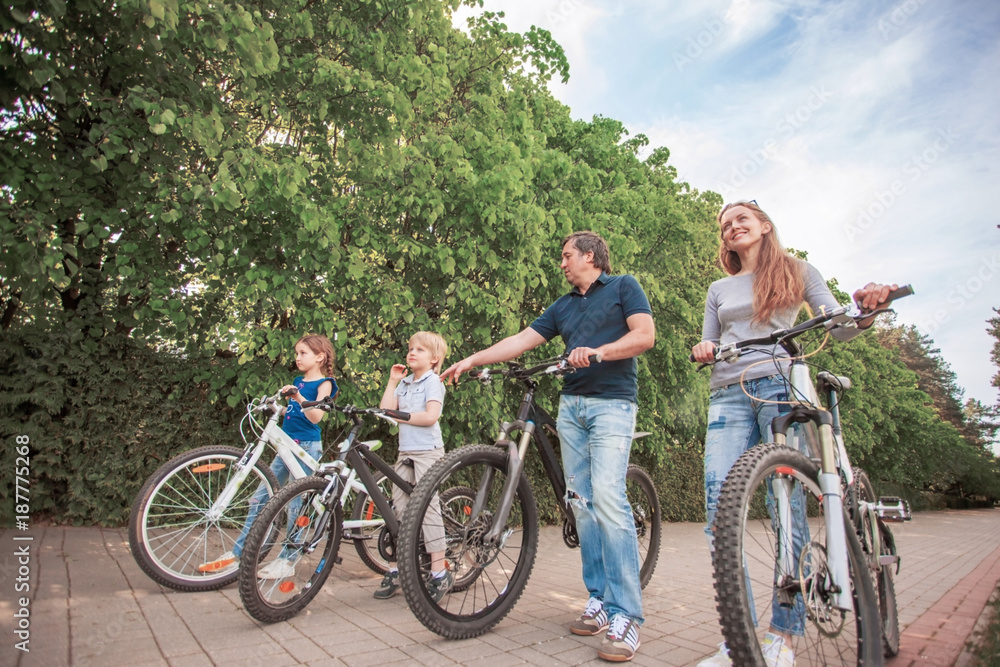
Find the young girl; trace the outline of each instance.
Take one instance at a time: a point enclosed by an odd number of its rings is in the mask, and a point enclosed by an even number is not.
[[[416,484],[433,464],[442,458],[444,452],[442,435],[439,423],[446,388],[438,377],[447,351],[445,339],[436,333],[421,331],[411,337],[405,366],[399,363],[391,367],[389,380],[379,407],[410,413],[409,421],[399,423],[399,453],[394,469],[408,482]],[[439,601],[450,588],[454,580],[453,575],[445,566],[445,536],[438,497],[434,495],[422,526],[425,546],[431,557],[431,568],[434,575],[429,587],[435,601]],[[398,569],[393,565],[374,594],[375,599],[389,599],[399,590]],[[409,497],[400,488],[393,486],[393,506],[397,518],[402,517]],[[406,375],[408,366],[413,375]]]
[[[839,307],[819,272],[808,263],[792,257],[781,246],[773,223],[754,201],[741,201],[726,205],[718,215],[721,241],[718,258],[729,276],[711,284],[706,301],[702,340],[691,349],[697,362],[712,362],[716,345],[765,336],[776,330],[793,326],[803,300],[815,311]],[[715,364],[710,380],[710,402],[704,460],[707,521],[706,530],[710,551],[714,549],[713,526],[719,494],[727,473],[743,452],[763,441],[772,442],[771,421],[789,410],[787,384],[785,379],[790,363],[784,350],[778,346],[774,354],[785,358],[754,366],[763,357],[748,355],[732,363]],[[792,607],[779,605],[775,595],[770,626],[760,647],[769,665],[793,665],[794,659],[790,638],[804,635],[804,608],[800,595]],[[887,305],[890,286],[871,283],[853,294],[863,312]],[[795,535],[793,539],[799,550],[808,537],[803,504],[793,501]],[[698,666],[732,665],[724,643],[718,654],[702,662]],[[845,341],[859,334],[859,330],[835,329],[832,335]],[[861,323],[862,328],[870,326],[871,318]],[[746,370],[742,387],[739,379]]]
[[[296,366],[304,375],[296,377],[292,384],[283,386],[280,393],[290,392],[282,429],[287,435],[293,439],[314,459],[319,460],[323,451],[319,424],[326,412],[318,409],[303,411],[299,402],[319,400],[337,394],[337,385],[333,376],[333,346],[327,337],[319,335],[306,335],[295,344]],[[239,567],[239,560],[246,537],[261,506],[270,497],[262,484],[250,501],[250,507],[245,524],[231,551],[227,551],[217,559],[199,566],[199,571],[206,572],[232,571]],[[281,457],[276,457],[270,466],[279,483],[283,486],[290,476],[290,472]],[[306,474],[313,472],[300,460],[299,465]],[[257,574],[265,578],[270,564]]]

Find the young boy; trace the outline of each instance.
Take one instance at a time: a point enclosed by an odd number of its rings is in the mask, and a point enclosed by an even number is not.
[[[411,420],[399,423],[399,452],[395,469],[406,481],[416,484],[433,464],[443,457],[444,451],[441,429],[438,423],[443,404],[445,388],[438,376],[447,352],[447,343],[436,333],[421,331],[413,335],[409,341],[406,365],[398,364],[392,366],[389,380],[380,404],[381,408],[394,409],[409,413]],[[435,601],[439,601],[454,583],[454,576],[447,568],[445,562],[445,537],[438,496],[434,497],[425,517],[423,531],[426,548],[430,554],[433,577],[429,589]],[[393,565],[374,594],[375,599],[389,599],[399,590],[398,569]],[[393,486],[393,504],[396,517],[401,519],[409,497],[399,487]],[[406,375],[408,366],[413,375]]]

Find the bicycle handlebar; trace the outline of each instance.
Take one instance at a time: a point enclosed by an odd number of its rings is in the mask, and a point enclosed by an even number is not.
[[[891,312],[891,308],[881,308],[868,312],[861,312],[855,315],[848,315],[848,307],[842,306],[823,313],[789,329],[783,329],[777,330],[766,336],[758,338],[739,341],[722,346],[716,345],[714,362],[704,362],[702,367],[739,355],[740,350],[753,345],[773,345],[785,340],[791,339],[842,316],[847,318],[828,325],[829,329],[845,326],[849,319],[854,325],[858,322],[887,312]],[[911,285],[905,285],[889,292],[886,303],[914,294],[914,290]],[[689,354],[689,362],[698,363],[693,354]]]
[[[328,412],[332,410],[335,410],[349,416],[357,414],[369,414],[380,417],[386,417],[400,421],[409,421],[411,417],[410,413],[392,409],[384,408],[359,408],[353,405],[337,406],[334,402],[332,397],[327,397],[323,399],[315,401],[305,401],[300,404],[303,409],[312,408],[318,408]]]
[[[524,379],[542,373],[554,375],[563,375],[575,372],[576,368],[568,364],[568,355],[564,354],[547,360],[534,366],[528,367],[516,362],[508,362],[508,369],[492,369],[488,368],[471,370],[467,373],[471,379],[477,379],[484,383],[489,381],[490,377],[497,375],[505,378]],[[599,353],[588,356],[588,360],[592,363],[601,363],[602,357]]]

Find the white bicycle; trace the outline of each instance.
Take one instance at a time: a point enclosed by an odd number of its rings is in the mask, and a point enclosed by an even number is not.
[[[129,540],[132,553],[139,567],[157,583],[174,589],[193,592],[218,589],[236,581],[240,572],[234,568],[206,569],[205,564],[232,549],[244,526],[250,510],[250,500],[260,486],[267,490],[268,498],[272,498],[280,486],[269,466],[260,459],[269,445],[285,463],[293,480],[304,478],[321,465],[281,429],[278,423],[285,410],[277,395],[251,400],[240,428],[246,447],[206,446],[179,455],[164,464],[148,478],[134,501],[129,520]],[[341,491],[340,503],[350,508],[350,497],[356,494],[350,519],[343,522],[343,539],[352,540],[361,560],[376,573],[384,574],[390,566],[377,547],[377,538],[385,523],[381,513],[369,497],[365,487],[352,472]],[[391,486],[379,475],[378,483],[388,495]],[[382,443],[374,439],[365,444],[374,452]],[[303,472],[300,461],[309,468],[310,473]],[[247,426],[254,437],[248,439]]]
[[[766,337],[729,344],[716,349],[716,362],[731,360],[749,352],[771,353],[780,344],[793,359],[787,376],[790,410],[772,421],[775,443],[757,445],[746,451],[731,468],[721,491],[715,522],[714,570],[716,595],[723,633],[733,665],[766,665],[760,644],[776,613],[801,623],[791,645],[798,665],[881,665],[883,657],[898,653],[899,633],[893,579],[900,562],[886,522],[910,519],[909,505],[898,498],[876,498],[866,473],[851,467],[842,436],[838,405],[841,392],[850,387],[849,379],[821,371],[814,386],[796,337],[814,329],[855,326],[858,321],[889,310],[853,316],[843,306],[786,330],[776,331]],[[908,285],[889,294],[893,300],[913,293]],[[828,408],[821,405],[818,392],[826,394]]]

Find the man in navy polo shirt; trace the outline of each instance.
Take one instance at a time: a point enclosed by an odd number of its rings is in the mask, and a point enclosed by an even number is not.
[[[576,372],[566,376],[559,406],[558,427],[568,495],[574,510],[581,547],[584,583],[591,595],[584,614],[569,626],[574,635],[595,635],[608,631],[597,655],[610,661],[630,661],[639,645],[638,627],[643,621],[639,575],[640,561],[633,517],[626,497],[625,480],[635,419],[638,387],[636,356],[653,346],[656,333],[649,302],[633,275],[612,276],[607,243],[597,233],[582,231],[568,236],[563,242],[561,267],[573,290],[556,301],[526,329],[450,366],[440,378],[456,378],[473,367],[510,360],[558,335],[562,337]],[[589,357],[599,354],[602,363],[590,364]]]

